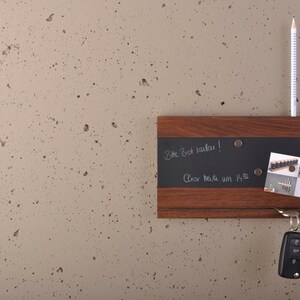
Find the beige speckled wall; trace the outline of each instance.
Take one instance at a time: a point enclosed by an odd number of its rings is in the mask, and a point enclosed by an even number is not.
[[[300,1],[265,0],[239,1],[121,0],[117,1],[87,0],[25,0],[21,1],[1,0],[0,36],[1,40],[0,64],[1,92],[0,123],[1,186],[0,235],[0,299],[43,299],[126,299],[130,300],[141,299],[299,299],[299,281],[281,279],[277,274],[278,255],[282,236],[289,226],[287,220],[203,220],[172,220],[156,218],[156,116],[161,115],[289,115],[289,40],[291,20],[294,14],[300,26]]]

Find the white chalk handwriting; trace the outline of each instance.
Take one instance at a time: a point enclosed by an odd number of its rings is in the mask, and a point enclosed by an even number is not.
[[[218,182],[227,183],[229,184],[234,182],[240,183],[244,181],[249,180],[249,174],[245,172],[241,173],[240,173],[232,175],[224,175],[220,176],[216,174],[203,174],[195,176],[186,172],[183,176],[183,180],[185,184],[201,182],[202,183],[211,183]]]
[[[164,160],[168,161],[173,159],[186,158],[191,156],[198,155],[215,151],[221,152],[221,145],[220,140],[217,140],[215,144],[211,143],[212,144],[206,143],[205,143],[201,145],[193,147],[182,147],[176,150],[170,150],[168,149],[164,151]]]

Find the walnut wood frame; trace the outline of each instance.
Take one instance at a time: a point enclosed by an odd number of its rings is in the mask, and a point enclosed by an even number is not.
[[[279,213],[274,210],[274,207],[279,208],[292,208],[300,210],[300,198],[264,192],[262,188],[157,188],[157,218],[273,218],[280,217]],[[163,117],[158,117],[157,128],[157,138],[164,137],[237,137],[300,137],[300,118],[294,117],[226,117]]]

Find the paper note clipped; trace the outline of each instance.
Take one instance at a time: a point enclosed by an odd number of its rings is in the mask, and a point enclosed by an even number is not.
[[[286,195],[300,197],[300,187],[299,166],[300,158],[294,156],[276,153],[272,152],[270,156],[265,184],[264,191],[269,192],[277,193]]]

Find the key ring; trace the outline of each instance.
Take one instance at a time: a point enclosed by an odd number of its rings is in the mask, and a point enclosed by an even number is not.
[[[290,231],[297,231],[299,227],[300,220],[299,219],[299,215],[295,216],[291,216],[290,219]]]
[[[280,210],[276,208],[274,209],[285,217],[289,217],[290,219],[290,227],[289,231],[297,231],[299,227],[300,224],[299,213],[298,211],[288,210]]]

